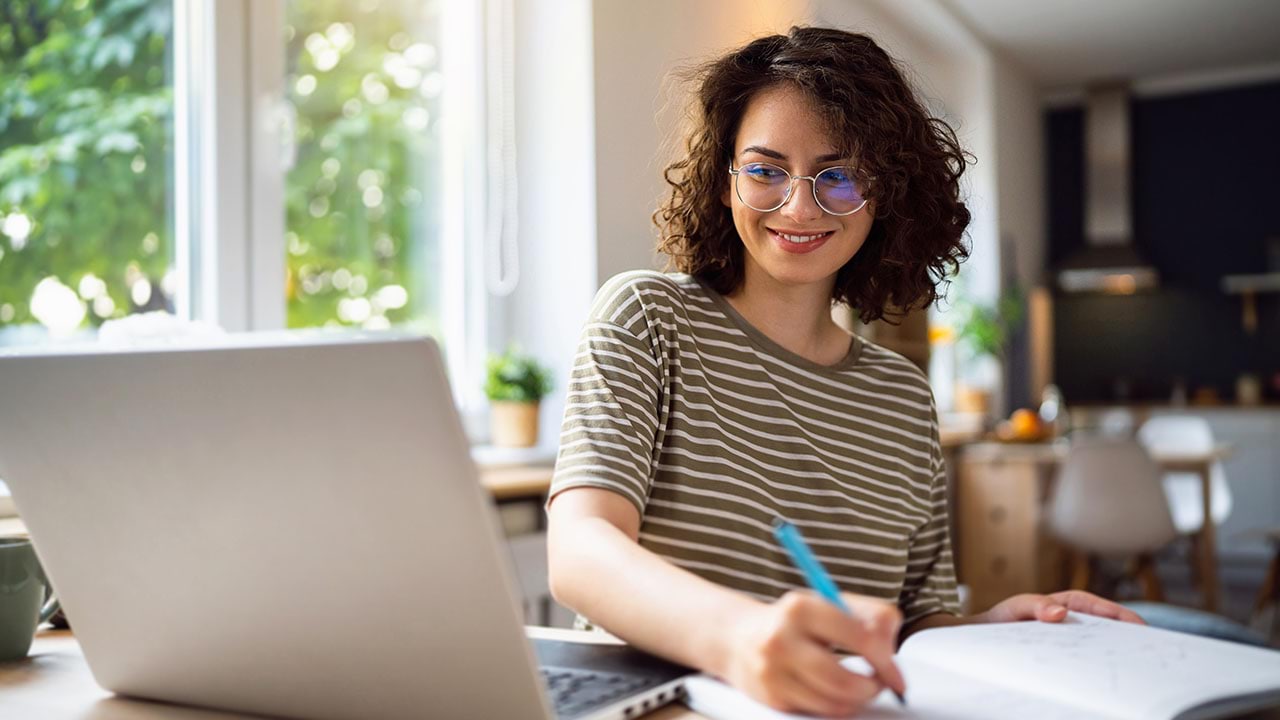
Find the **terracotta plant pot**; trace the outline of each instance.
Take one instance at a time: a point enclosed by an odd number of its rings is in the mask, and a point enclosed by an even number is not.
[[[530,447],[536,445],[538,437],[538,420],[539,404],[501,401],[492,401],[491,406],[491,441],[494,446],[503,447]]]
[[[956,412],[975,414],[986,417],[990,411],[991,401],[991,392],[985,389],[966,384],[957,384],[955,388],[954,403]]]

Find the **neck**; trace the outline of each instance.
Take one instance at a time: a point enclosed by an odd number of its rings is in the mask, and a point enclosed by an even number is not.
[[[831,365],[840,361],[849,350],[849,340],[847,333],[836,325],[831,315],[831,294],[834,284],[834,277],[825,282],[796,285],[780,283],[748,263],[742,285],[726,299],[747,321],[774,342],[791,352],[823,365]]]

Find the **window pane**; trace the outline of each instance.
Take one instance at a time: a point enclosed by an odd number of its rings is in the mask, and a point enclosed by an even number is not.
[[[438,61],[440,6],[438,0],[317,0],[289,4],[286,28],[288,73],[286,91],[295,111],[295,162],[286,183],[288,279],[286,288],[289,327],[345,325],[375,328],[404,324],[439,337],[439,207],[441,158],[438,127],[442,81]]]
[[[111,0],[55,2],[8,0],[0,5],[0,344],[26,343],[90,333],[108,319],[151,310],[172,310],[177,289],[173,264],[172,163],[171,0]]]

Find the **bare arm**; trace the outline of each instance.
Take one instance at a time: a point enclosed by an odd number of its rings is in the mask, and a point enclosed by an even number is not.
[[[891,656],[902,615],[893,604],[846,594],[856,620],[810,592],[792,592],[770,605],[707,581],[664,560],[637,544],[640,518],[634,506],[620,495],[603,489],[580,487],[564,491],[552,501],[549,513],[549,564],[551,589],[557,600],[638,647],[721,677],[759,700],[780,709],[835,716],[851,714],[871,700],[886,684],[901,692],[905,686]],[[861,653],[876,670],[878,680],[844,670],[829,648],[837,645]]]
[[[903,627],[900,637],[900,643],[917,632],[932,628],[971,624],[1013,622],[1032,620],[1047,622],[1059,622],[1065,619],[1069,610],[1127,622],[1145,624],[1141,617],[1132,611],[1111,601],[1083,591],[1069,590],[1048,595],[1030,594],[1015,595],[997,604],[985,612],[967,616],[959,616],[941,612],[924,616]]]
[[[750,597],[709,582],[662,559],[638,545],[640,517],[633,505],[616,493],[594,488],[577,488],[560,494],[550,506],[548,545],[551,590],[557,600],[637,646],[687,665],[722,675],[727,650],[722,625],[726,619],[745,614],[763,605]]]

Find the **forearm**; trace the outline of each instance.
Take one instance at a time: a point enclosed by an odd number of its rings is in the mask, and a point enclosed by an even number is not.
[[[614,525],[601,518],[583,518],[567,524],[552,524],[549,543],[551,589],[557,600],[635,646],[713,674],[723,674],[728,654],[726,624],[760,606],[759,601],[708,581],[678,567],[648,551]]]
[[[899,645],[906,641],[911,635],[927,629],[979,623],[986,621],[980,616],[960,616],[945,612],[936,612],[916,619],[910,623],[903,626],[899,634]]]
[[[903,643],[911,634],[932,628],[985,623],[1014,621],[1021,618],[1007,612],[993,615],[991,610],[983,613],[965,616],[956,615],[946,612],[936,612],[919,618],[907,625],[900,631],[899,644]]]

